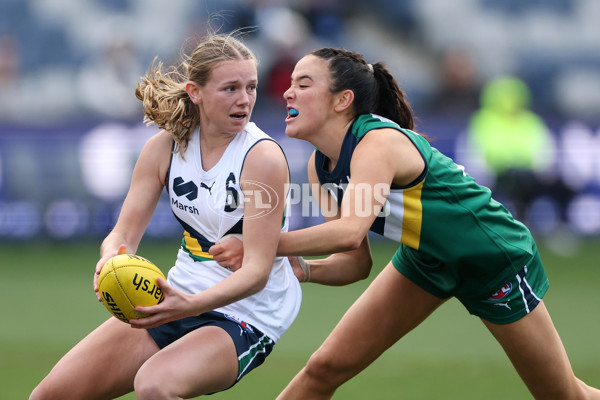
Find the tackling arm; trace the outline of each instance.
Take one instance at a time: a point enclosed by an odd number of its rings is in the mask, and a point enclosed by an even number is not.
[[[306,260],[310,266],[310,280],[311,282],[334,286],[339,286],[349,284],[368,277],[372,264],[372,260],[369,243],[367,234],[365,235],[357,249],[333,254],[326,258],[310,260]],[[330,194],[320,186],[314,164],[314,152],[308,163],[308,175],[311,188],[327,221],[333,221],[340,218],[340,213],[338,209],[337,204]],[[282,241],[286,236],[290,233],[282,233]]]

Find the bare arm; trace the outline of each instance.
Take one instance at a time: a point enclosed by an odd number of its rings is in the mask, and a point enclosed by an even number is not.
[[[164,185],[164,181],[170,158],[172,141],[171,136],[168,132],[162,131],[148,140],[141,152],[133,171],[130,187],[115,226],[101,244],[100,253],[101,257],[96,266],[93,285],[99,300],[97,281],[101,268],[108,259],[118,253],[135,253],[145,230],[154,212]]]
[[[324,259],[306,261],[310,266],[310,281],[321,284],[334,286],[345,285],[368,277],[372,265],[372,261],[368,239],[366,235],[358,249],[341,253],[334,254]],[[232,270],[238,270],[243,265],[237,261],[243,258],[245,246],[236,239],[230,239],[223,243],[218,243],[209,249],[216,261]],[[338,219],[339,213],[337,204],[327,191],[320,187],[314,166],[314,153],[308,164],[309,182],[314,195],[328,221]],[[304,271],[295,256],[289,258],[296,277],[303,282],[308,280],[308,272]],[[283,236],[288,234],[283,232]]]
[[[370,271],[372,266],[372,260],[369,243],[367,234],[365,235],[360,245],[357,249],[333,254],[326,258],[306,261],[310,264],[310,282],[318,283],[326,285],[338,286],[349,284],[368,277]],[[340,218],[340,213],[337,204],[330,194],[320,186],[314,164],[314,152],[308,162],[308,174],[310,186],[313,191],[313,195],[317,200],[325,216],[326,221],[332,221]],[[289,234],[283,233],[282,238]]]
[[[322,255],[358,249],[361,245],[370,228],[385,202],[391,184],[406,185],[415,180],[423,170],[425,165],[419,152],[406,136],[392,129],[383,129],[378,132],[368,134],[355,149],[351,164],[351,180],[345,192],[339,218],[331,220],[319,225],[283,234],[278,247],[278,255]]]
[[[326,223],[312,227],[281,234],[277,252],[278,256],[319,255],[333,254],[325,259],[310,260],[310,281],[328,285],[344,285],[367,277],[372,265],[372,260],[368,240],[368,230],[385,202],[391,183],[403,186],[411,183],[420,175],[426,165],[418,151],[406,136],[393,129],[385,129],[380,132],[367,135],[355,150],[351,166],[351,180],[343,201],[341,210],[337,210],[337,204],[327,191],[320,187],[314,165],[314,153],[308,163],[309,180],[314,194],[326,218]],[[227,265],[231,264],[232,255],[237,253],[239,246],[232,243],[237,241],[231,239],[228,243],[216,245],[211,250],[211,254],[219,254]],[[297,277],[302,281],[307,277],[297,264],[292,263]],[[366,204],[370,206],[368,215],[364,213]]]

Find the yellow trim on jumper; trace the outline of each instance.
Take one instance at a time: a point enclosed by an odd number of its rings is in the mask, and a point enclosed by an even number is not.
[[[200,261],[212,260],[213,256],[207,252],[203,250],[201,245],[197,239],[191,237],[188,231],[184,231],[184,236],[182,241],[182,245],[183,249],[189,253],[195,260]]]
[[[402,233],[401,242],[417,251],[419,249],[420,241],[420,236],[422,224],[422,208],[421,195],[424,184],[424,180],[417,185],[409,190],[404,190],[404,214],[402,226]]]

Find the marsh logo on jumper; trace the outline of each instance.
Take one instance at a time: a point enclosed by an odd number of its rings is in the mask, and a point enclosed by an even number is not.
[[[180,177],[176,177],[173,182],[173,190],[178,197],[185,195],[188,200],[195,200],[198,196],[198,186],[192,181],[186,182]]]
[[[490,300],[499,300],[505,298],[512,290],[512,283],[508,283],[505,285],[498,291],[488,298]]]

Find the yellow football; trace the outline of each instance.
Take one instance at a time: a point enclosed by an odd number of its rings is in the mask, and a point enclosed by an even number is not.
[[[165,278],[164,273],[154,264],[141,256],[130,254],[121,254],[110,258],[104,265],[98,279],[98,289],[104,305],[111,314],[123,322],[129,323],[130,319],[142,318],[148,315],[134,311],[135,306],[150,306],[160,303],[165,296],[157,283],[157,277]]]

